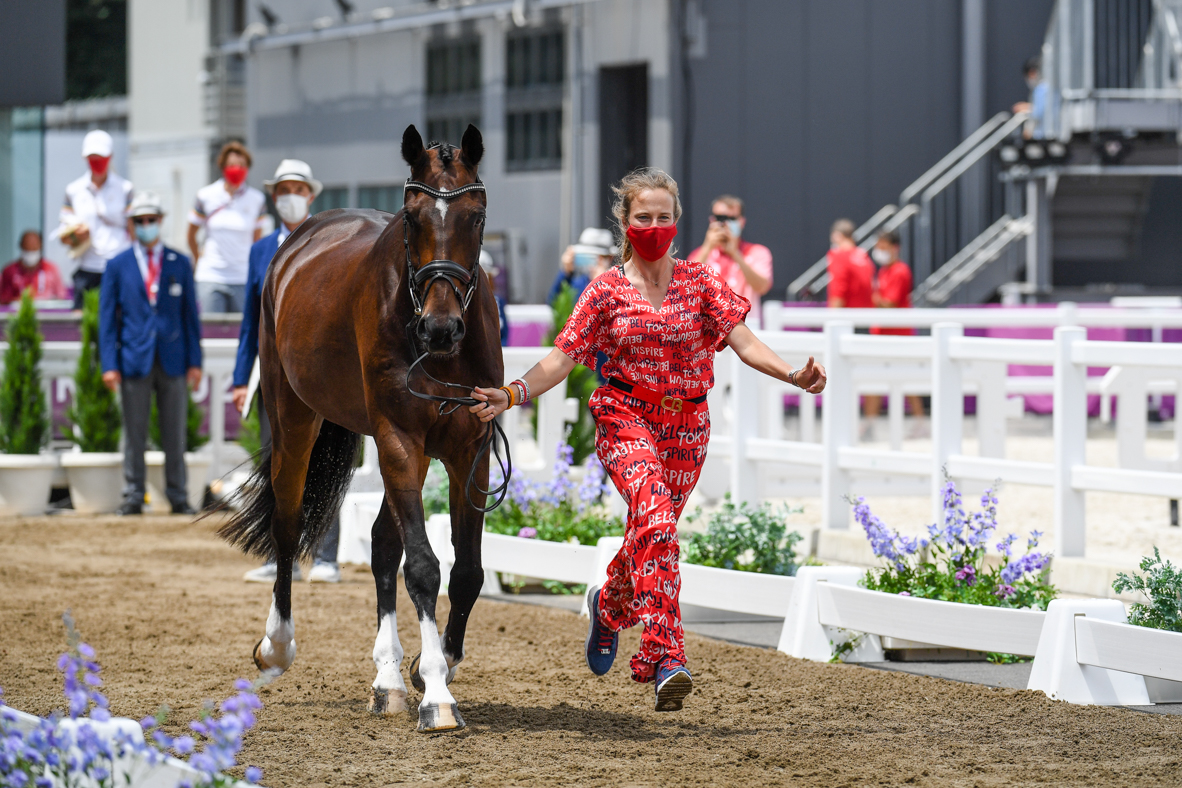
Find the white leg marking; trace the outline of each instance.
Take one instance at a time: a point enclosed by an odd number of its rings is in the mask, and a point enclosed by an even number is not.
[[[274,594],[266,626],[266,635],[259,647],[259,652],[263,662],[271,668],[267,672],[277,675],[287,670],[293,662],[296,654],[296,644],[294,638],[294,624],[292,619],[283,619],[276,608]]]
[[[399,668],[405,655],[398,636],[396,612],[392,611],[382,617],[373,651],[373,660],[377,669],[377,674],[372,686],[376,691],[389,693],[389,712],[406,710],[406,701],[407,690]]]
[[[441,219],[445,219],[449,206],[446,200],[442,198],[437,198],[435,205],[441,215]]]
[[[445,705],[456,703],[447,686],[449,667],[448,662],[443,653],[436,621],[429,618],[420,620],[422,650],[419,666],[419,673],[425,685],[424,696],[419,708],[423,708],[431,704]]]

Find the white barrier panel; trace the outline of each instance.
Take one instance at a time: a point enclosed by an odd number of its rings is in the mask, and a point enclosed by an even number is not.
[[[486,570],[496,571],[573,583],[587,583],[595,574],[595,547],[522,538],[485,532],[482,538],[482,564]]]
[[[1182,633],[1172,632],[1078,615],[1074,617],[1077,661],[1082,664],[1172,681],[1182,681]]]
[[[1044,692],[1050,698],[1077,704],[1100,705],[1148,705],[1150,701],[1143,676],[1090,664],[1081,664],[1078,651],[1080,644],[1077,622],[1081,617],[1124,625],[1126,621],[1124,605],[1117,600],[1054,600],[1049,605],[1027,688]],[[1083,655],[1096,661],[1132,667],[1134,662],[1123,660],[1129,655],[1111,643],[1096,643],[1096,636],[1108,633],[1084,626]]]
[[[1008,609],[908,597],[830,584],[820,584],[817,591],[818,619],[826,625],[946,647],[977,651],[1033,655],[1037,649],[1045,615],[1042,611]]]
[[[822,566],[818,567],[801,567],[796,576],[777,650],[797,658],[826,662],[830,661],[836,643],[844,641],[854,633],[842,632],[842,628],[823,624],[818,615],[819,592],[822,588],[855,586],[865,574],[865,570],[853,567]],[[853,650],[843,658],[847,662],[875,662],[884,660],[880,639],[873,633],[862,637]]]
[[[784,616],[792,597],[795,581],[793,577],[729,570],[695,565],[682,562],[679,566],[682,582],[679,599],[681,603],[728,611],[776,617]]]

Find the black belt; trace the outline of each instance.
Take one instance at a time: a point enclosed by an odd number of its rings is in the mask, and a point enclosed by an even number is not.
[[[653,390],[631,384],[615,378],[609,378],[607,384],[636,398],[661,407],[673,412],[682,412],[686,403],[697,405],[707,402],[707,394],[691,398],[682,398],[665,395]]]

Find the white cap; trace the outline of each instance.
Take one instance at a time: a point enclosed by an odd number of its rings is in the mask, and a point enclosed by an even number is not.
[[[312,171],[309,165],[301,160],[285,159],[278,166],[273,179],[264,181],[264,185],[268,194],[273,194],[274,188],[277,184],[283,181],[294,181],[306,183],[312,188],[313,198],[319,195],[323,188],[322,183],[312,177]]]
[[[490,253],[482,248],[479,254],[479,264],[486,272],[495,276],[498,270],[495,265],[494,260]]]
[[[163,216],[164,214],[160,197],[152,191],[141,191],[134,196],[127,213],[128,217],[147,216]]]
[[[86,158],[92,155],[103,157],[110,157],[113,152],[113,142],[111,136],[105,131],[96,129],[87,133],[84,138],[82,148],[82,157]]]
[[[579,236],[578,243],[573,246],[574,253],[579,254],[614,255],[618,251],[613,242],[614,240],[611,232],[605,229],[588,227]]]

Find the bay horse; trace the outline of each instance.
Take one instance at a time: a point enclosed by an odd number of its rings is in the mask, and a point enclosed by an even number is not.
[[[469,124],[459,148],[443,142],[426,146],[413,124],[404,131],[400,152],[412,171],[404,192],[404,207],[395,215],[373,210],[330,210],[308,218],[276,253],[263,287],[259,348],[262,398],[273,434],[273,446],[246,487],[241,507],[218,533],[247,552],[276,560],[277,574],[265,634],[252,654],[259,670],[277,677],[292,665],[296,652],[291,605],[292,561],[311,554],[339,508],[355,467],[362,434],[375,437],[386,497],[372,529],[372,568],[377,590],[377,634],[372,655],[377,671],[368,708],[378,714],[406,711],[407,690],[399,669],[404,655],[397,631],[395,579],[405,549],[405,585],[417,612],[423,648],[410,666],[412,682],[422,693],[417,730],[429,732],[463,728],[464,722],[448,686],[463,658],[466,623],[482,586],[481,539],[489,473],[486,426],[465,408],[443,407],[449,390],[502,385],[503,367],[496,302],[478,262],[488,201],[476,170],[484,151],[480,131]],[[450,616],[441,636],[435,619],[441,567],[427,540],[421,491],[431,457],[442,460],[450,479],[450,506],[455,562],[449,581]]]

